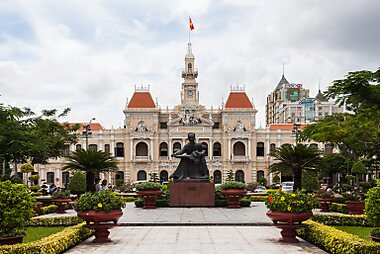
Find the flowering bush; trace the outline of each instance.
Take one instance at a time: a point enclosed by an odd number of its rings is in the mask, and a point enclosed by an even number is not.
[[[271,211],[296,213],[311,212],[312,209],[320,206],[316,198],[313,194],[303,192],[303,191],[292,193],[284,192],[280,189],[274,193],[267,196],[266,203],[267,208],[271,210]]]
[[[122,208],[125,207],[125,204],[119,196],[116,196],[116,194],[109,190],[105,191],[101,191],[93,193],[89,192],[82,194],[80,198],[76,200],[74,204],[75,210],[80,211],[89,211],[87,210],[103,211],[108,212],[112,210],[117,210]]]

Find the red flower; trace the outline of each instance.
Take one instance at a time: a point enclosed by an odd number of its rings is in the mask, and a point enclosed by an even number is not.
[[[271,196],[268,197],[269,202],[272,202],[273,201],[273,197]]]
[[[311,204],[311,202],[309,201],[306,203]]]
[[[282,188],[279,188],[278,191],[281,192],[282,190]]]

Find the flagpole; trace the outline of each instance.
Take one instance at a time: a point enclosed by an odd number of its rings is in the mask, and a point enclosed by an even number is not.
[[[191,29],[189,29],[189,44],[190,42],[190,35]]]

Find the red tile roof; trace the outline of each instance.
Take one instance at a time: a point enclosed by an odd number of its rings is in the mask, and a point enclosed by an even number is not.
[[[227,108],[253,108],[253,106],[245,92],[230,92],[230,93],[225,106]]]
[[[270,130],[274,130],[278,129],[285,130],[292,130],[293,128],[293,124],[270,124],[269,127]],[[301,129],[305,127],[305,125],[301,125],[300,127]]]
[[[151,92],[135,92],[132,97],[128,105],[128,108],[155,108],[155,104],[150,93]]]
[[[104,130],[104,128],[101,124],[100,126],[100,123],[91,123],[90,125],[90,129],[93,130]],[[80,126],[79,130],[82,131],[84,129],[83,124],[84,123],[68,123],[69,126],[72,127],[76,125],[79,125]]]

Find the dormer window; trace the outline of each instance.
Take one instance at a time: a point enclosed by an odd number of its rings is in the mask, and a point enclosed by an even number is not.
[[[188,63],[188,73],[192,73],[192,64],[190,63]]]

